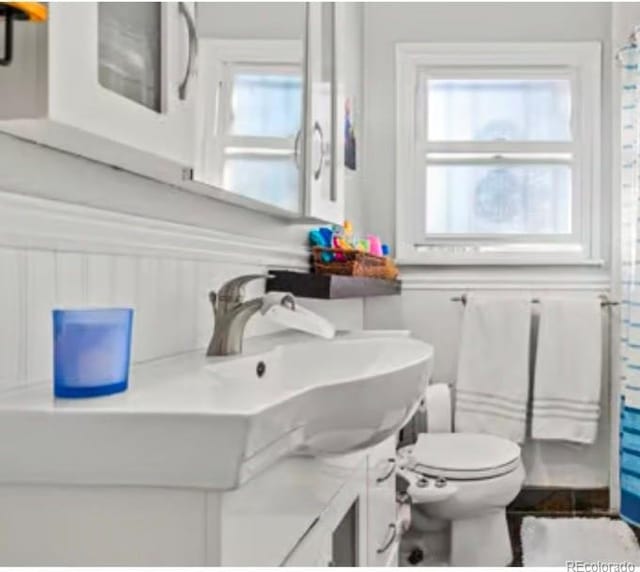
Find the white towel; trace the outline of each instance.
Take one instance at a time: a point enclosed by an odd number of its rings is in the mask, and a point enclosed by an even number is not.
[[[464,313],[456,390],[455,431],[485,433],[501,436],[519,443],[524,441],[526,429],[526,418],[529,383],[529,371],[531,307],[530,297],[485,295],[470,295]]]
[[[600,301],[595,296],[583,299],[545,299],[541,301],[540,320],[536,364],[534,380],[532,434],[533,439],[564,440],[587,444],[595,441],[600,410],[601,371],[602,361],[602,330]]]

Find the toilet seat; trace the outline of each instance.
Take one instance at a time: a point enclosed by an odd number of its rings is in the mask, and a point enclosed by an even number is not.
[[[424,433],[419,435],[416,444],[402,449],[402,456],[406,459],[412,459],[407,468],[430,477],[442,477],[452,480],[475,480],[493,478],[512,472],[520,466],[520,446],[510,441],[493,435],[461,433],[446,433],[432,434]]]

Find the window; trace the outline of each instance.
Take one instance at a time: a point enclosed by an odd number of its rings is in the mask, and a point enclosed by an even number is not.
[[[397,55],[398,132],[397,137],[397,252],[399,259],[412,263],[480,263],[529,262],[569,263],[594,261],[598,254],[597,226],[600,63],[599,44],[555,44],[421,44],[399,45]]]
[[[206,67],[203,81],[202,116],[206,118],[200,128],[204,130],[200,167],[209,183],[254,199],[294,212],[300,209],[300,194],[299,141],[302,123],[304,84],[302,61],[303,55],[301,43],[294,41],[251,40],[247,41],[215,40],[206,42]]]
[[[222,187],[294,211],[298,208],[300,172],[297,163],[297,136],[301,127],[303,90],[303,81],[300,66],[290,65],[235,65],[229,62],[225,67],[225,80],[222,87],[220,101],[221,155]]]

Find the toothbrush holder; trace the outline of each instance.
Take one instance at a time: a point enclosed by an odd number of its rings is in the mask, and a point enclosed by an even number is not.
[[[92,397],[111,394],[127,390],[128,383],[133,315],[133,308],[106,308],[102,309],[53,309],[54,357],[54,393],[55,397],[72,398]]]

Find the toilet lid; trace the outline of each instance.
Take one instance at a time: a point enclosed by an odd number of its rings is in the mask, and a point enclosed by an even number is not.
[[[420,434],[416,443],[408,453],[416,461],[415,470],[430,476],[440,476],[458,480],[489,478],[498,476],[512,471],[520,465],[520,446],[506,439],[491,435],[459,433],[440,433],[438,434]]]

